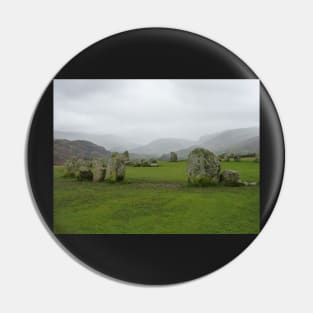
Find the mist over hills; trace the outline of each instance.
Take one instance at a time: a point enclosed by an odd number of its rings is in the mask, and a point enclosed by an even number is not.
[[[121,152],[128,150],[132,158],[140,158],[157,157],[166,156],[172,151],[177,153],[179,159],[186,159],[191,151],[198,147],[206,148],[217,154],[225,153],[237,153],[242,154],[255,153],[259,153],[259,127],[252,127],[248,128],[233,129],[206,135],[202,136],[197,140],[194,141],[181,138],[163,138],[154,140],[147,144],[141,145],[131,142],[121,137],[107,134],[103,135],[94,135],[79,133],[69,133],[55,131],[54,138],[66,139],[65,141],[55,140],[55,150],[62,151],[63,155],[72,155],[76,153],[86,156],[87,155],[108,155],[114,151]],[[84,140],[85,144],[83,145],[68,140]],[[86,140],[91,141],[86,145]]]
[[[80,132],[72,132],[54,131],[54,139],[80,140],[89,141],[101,146],[111,151],[121,152],[140,146],[122,137],[116,135],[110,134],[105,134],[101,135],[97,134],[92,134]]]
[[[143,153],[153,155],[161,155],[170,153],[172,151],[177,152],[179,159],[186,159],[191,151],[196,148],[199,147],[205,148],[217,154],[226,153],[241,153],[239,154],[255,153],[259,153],[259,128],[255,127],[250,128],[244,128],[224,131],[202,136],[196,141],[181,139],[166,138],[152,141],[151,143],[129,150],[131,152],[139,154]]]
[[[160,138],[162,139],[153,140],[153,141],[149,143],[130,150],[131,153],[138,154],[159,155],[164,153],[168,153],[172,151],[175,151],[186,148],[194,144],[194,141],[180,138]]]

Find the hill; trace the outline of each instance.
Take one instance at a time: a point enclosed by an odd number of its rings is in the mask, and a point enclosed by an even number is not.
[[[80,140],[71,141],[64,139],[55,139],[54,142],[54,165],[60,165],[64,164],[64,161],[71,158],[80,158],[85,159],[100,158],[104,158],[110,156],[111,152],[105,149],[105,148],[88,141]]]
[[[161,138],[163,139],[158,139],[151,142],[149,144],[143,145],[134,149],[131,149],[130,152],[136,154],[157,155],[159,155],[173,151],[175,151],[186,148],[193,144],[194,143],[193,141],[179,138]]]
[[[110,134],[94,134],[74,132],[70,132],[54,131],[54,138],[56,139],[79,140],[83,140],[92,142],[98,145],[102,146],[111,151],[124,152],[122,151],[128,150],[132,148],[136,148],[138,145],[132,142],[131,142],[124,138],[116,135]]]
[[[229,130],[201,137],[198,142],[191,146],[185,149],[179,150],[177,152],[179,159],[186,159],[191,151],[196,148],[199,147],[205,148],[217,154],[225,153],[237,153],[241,154],[254,153],[259,153],[259,128],[254,127],[252,128],[245,128]]]
[[[55,131],[54,137],[58,138],[55,158],[56,162],[60,162],[73,154],[83,155],[87,158],[94,156],[109,155],[110,151],[122,152],[128,150],[132,159],[151,158],[160,158],[163,160],[169,160],[169,153],[172,151],[177,152],[179,159],[186,159],[191,151],[198,147],[206,148],[217,154],[226,153],[237,153],[242,154],[255,153],[259,152],[259,127],[233,129],[205,135],[194,141],[180,138],[163,138],[154,140],[147,144],[140,145],[127,141],[127,139],[114,135],[95,135],[80,133],[68,133]]]

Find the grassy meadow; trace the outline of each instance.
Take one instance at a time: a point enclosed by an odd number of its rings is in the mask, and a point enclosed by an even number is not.
[[[58,234],[248,234],[259,233],[259,186],[233,187],[216,186],[204,187],[192,187],[187,185],[186,170],[186,161],[177,162],[159,162],[160,167],[136,167],[126,166],[126,181],[119,183],[106,183],[80,182],[72,178],[63,178],[63,166],[54,166],[54,232]],[[242,181],[259,181],[259,164],[250,159],[242,159],[241,162],[222,162],[222,169],[233,169],[238,171]]]

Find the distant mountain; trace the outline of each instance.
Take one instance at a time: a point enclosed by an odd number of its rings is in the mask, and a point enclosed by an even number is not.
[[[231,146],[224,152],[230,152],[242,154],[255,153],[259,153],[260,143],[259,135],[245,140],[244,140],[236,145]]]
[[[254,127],[252,128],[245,128],[229,130],[221,132],[200,137],[199,141],[193,145],[185,149],[178,150],[177,153],[179,159],[186,159],[191,151],[196,148],[199,147],[205,148],[217,154],[226,153],[237,153],[241,154],[254,153],[259,153],[259,128]]]
[[[122,152],[129,149],[137,147],[138,145],[125,139],[125,138],[111,134],[105,134],[101,135],[95,134],[67,132],[55,131],[54,134],[54,139],[80,140],[84,140],[93,142],[98,145],[102,146],[111,151]]]
[[[241,145],[246,141],[259,136],[259,129],[255,127],[253,128],[245,128],[229,130],[218,133],[212,136],[211,134],[209,138],[202,137],[200,140],[201,145],[206,148],[215,152],[218,153],[226,152],[237,147]],[[253,147],[251,148],[255,149],[258,147]]]
[[[111,156],[111,152],[100,146],[88,141],[81,140],[69,141],[71,140],[59,139],[61,140],[56,139],[54,142],[54,164],[59,165],[64,164],[64,161],[71,158],[91,159],[96,158],[103,158]]]
[[[172,151],[175,151],[186,148],[193,144],[194,142],[190,140],[183,139],[177,138],[164,138],[162,139],[158,139],[151,142],[147,144],[130,150],[131,153],[138,154],[155,155],[159,156],[162,154],[168,153]]]
[[[191,151],[198,147],[206,148],[217,154],[226,153],[237,153],[242,154],[255,153],[259,153],[259,128],[258,127],[246,128],[234,129],[205,135],[194,141],[180,138],[165,138],[154,140],[147,144],[142,145],[138,145],[118,136],[106,134],[102,135],[96,135],[81,133],[59,132],[55,130],[54,137],[57,142],[57,158],[64,161],[64,155],[70,155],[74,153],[80,153],[89,155],[91,151],[102,154],[111,153],[107,150],[121,152],[128,150],[131,158],[141,159],[144,158],[158,158],[162,157],[164,160],[169,159],[169,153],[173,151],[177,153],[179,159],[186,159]],[[89,142],[93,147],[89,146],[80,147],[77,151],[77,146],[72,147],[72,142]],[[99,147],[95,150],[94,146]]]

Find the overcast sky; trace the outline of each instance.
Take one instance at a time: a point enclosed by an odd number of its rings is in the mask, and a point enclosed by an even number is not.
[[[185,80],[165,79],[155,80],[149,79],[143,80],[129,79],[96,80],[70,79],[68,80],[54,80],[54,131],[61,131],[97,134],[112,134],[122,136],[136,143],[146,143],[159,138],[183,138],[196,140],[203,135],[229,129],[259,126],[259,80]]]

